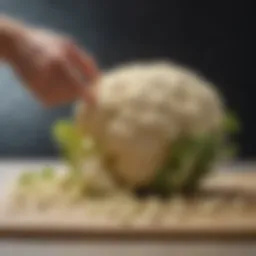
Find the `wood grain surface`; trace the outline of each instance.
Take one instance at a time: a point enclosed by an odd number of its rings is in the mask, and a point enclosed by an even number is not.
[[[0,217],[0,237],[38,238],[51,239],[85,239],[130,239],[134,240],[141,239],[162,239],[188,239],[192,240],[197,239],[203,240],[208,239],[213,239],[224,240],[222,239],[256,240],[256,172],[247,168],[243,171],[219,171],[215,172],[205,181],[197,198],[202,198],[206,201],[212,197],[223,199],[225,203],[224,207],[229,208],[228,205],[234,198],[238,196],[247,202],[247,208],[242,214],[232,210],[221,213],[206,215],[193,211],[193,207],[189,209],[180,221],[174,221],[167,226],[161,225],[130,226],[124,225],[113,225],[110,223],[101,224],[83,220],[74,215],[48,215],[44,213],[33,215],[19,214]]]

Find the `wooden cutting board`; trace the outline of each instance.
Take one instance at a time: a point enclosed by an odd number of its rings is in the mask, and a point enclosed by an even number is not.
[[[48,238],[89,239],[145,239],[209,239],[252,239],[256,241],[256,171],[246,171],[237,172],[227,171],[219,171],[212,174],[204,183],[198,197],[203,199],[206,202],[212,198],[223,199],[223,208],[228,208],[233,199],[237,197],[247,202],[247,208],[241,213],[231,210],[221,214],[221,209],[213,214],[201,214],[200,210],[195,211],[191,208],[181,214],[183,217],[176,221],[174,217],[168,225],[135,225],[131,226],[126,224],[112,225],[111,222],[104,223],[94,223],[80,218],[76,215],[63,215],[59,214],[50,216],[44,213],[31,215],[19,214],[0,217],[0,237],[39,238],[50,239]]]

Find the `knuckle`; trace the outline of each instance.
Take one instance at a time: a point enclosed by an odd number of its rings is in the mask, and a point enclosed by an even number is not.
[[[65,37],[63,41],[64,48],[68,48],[66,47],[70,48],[69,47],[74,45],[75,43],[74,39],[69,37]]]
[[[64,51],[65,55],[69,55],[70,53],[71,52],[75,49],[76,43],[72,38],[66,38],[64,42],[63,43],[63,53]]]

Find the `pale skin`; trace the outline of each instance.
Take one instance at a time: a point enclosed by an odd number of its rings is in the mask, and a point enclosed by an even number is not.
[[[53,32],[42,29],[29,26],[8,17],[1,15],[0,18],[0,60],[9,63],[23,83],[34,95],[41,103],[48,107],[52,107],[72,102],[78,98],[82,98],[90,103],[94,102],[93,89],[94,84],[100,73],[93,59],[71,39]]]

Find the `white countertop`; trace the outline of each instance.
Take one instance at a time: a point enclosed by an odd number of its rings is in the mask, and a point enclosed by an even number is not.
[[[135,243],[120,242],[116,243],[93,242],[57,242],[47,243],[43,241],[39,242],[0,241],[0,256],[46,256],[44,255],[52,256],[82,256],[86,255],[91,256],[104,256],[102,255],[111,256],[140,256],[144,255],[151,256],[158,256],[156,255],[165,256],[205,256],[203,255],[212,256],[256,256],[256,244],[249,243],[241,244],[240,243],[234,244],[229,243],[225,244],[211,243],[176,243],[166,242],[146,243],[148,242],[140,243],[133,242]]]
[[[47,255],[62,256],[78,255],[76,256],[88,255],[92,256],[103,255],[115,256],[120,255],[132,255],[137,256],[145,254],[149,256],[161,255],[163,256],[176,255],[180,255],[184,256],[188,255],[197,256],[203,255],[212,256],[221,255],[219,256],[230,255],[235,256],[246,255],[251,256],[256,255],[256,242],[218,242],[196,242],[154,241],[133,242],[123,241],[71,241],[50,241],[18,240],[2,239],[0,242],[0,255],[3,256],[32,256],[36,255],[41,256]],[[62,166],[58,161],[52,160],[0,160],[0,185],[1,187],[16,176],[20,171],[28,169],[40,169],[40,166],[48,165],[55,166]],[[249,170],[254,169],[254,164],[252,163],[246,165],[242,164],[235,164],[232,169],[235,171],[241,169],[241,166]]]

